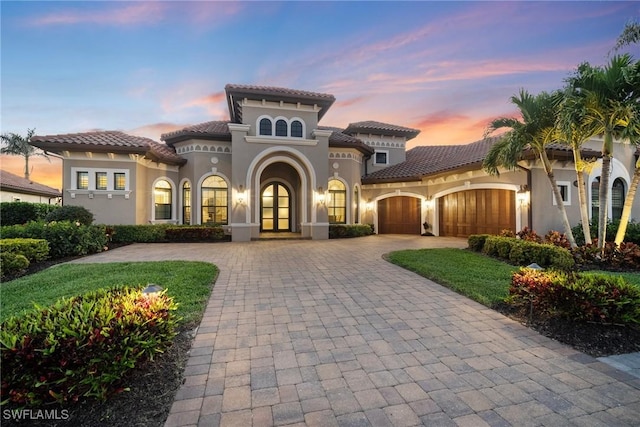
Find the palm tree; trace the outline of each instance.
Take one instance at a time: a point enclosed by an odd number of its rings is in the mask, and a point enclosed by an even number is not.
[[[640,43],[640,22],[633,20],[626,23],[621,35],[618,38],[615,46],[613,50],[617,51],[623,47],[631,44]]]
[[[499,166],[510,170],[515,169],[525,150],[530,149],[539,157],[551,186],[567,237],[572,247],[576,245],[560,191],[557,185],[551,164],[548,158],[546,150],[547,145],[555,141],[554,127],[556,120],[556,113],[560,97],[558,92],[551,94],[544,92],[534,96],[522,88],[518,96],[511,96],[511,102],[517,106],[522,116],[522,121],[517,119],[504,117],[495,119],[490,123],[485,133],[485,137],[502,128],[510,128],[511,130],[504,134],[489,151],[483,163],[484,169],[490,174],[499,176]]]
[[[41,156],[49,160],[47,154],[42,152],[30,144],[29,142],[34,133],[35,129],[28,129],[26,138],[16,133],[6,133],[1,135],[0,139],[3,145],[0,149],[0,154],[17,155],[24,157],[25,162],[24,177],[28,180],[30,175],[29,164],[29,158],[33,156]]]
[[[586,244],[592,244],[591,233],[589,222],[588,203],[584,173],[589,173],[595,164],[595,160],[583,159],[581,151],[583,145],[589,138],[593,136],[593,129],[581,125],[585,112],[584,105],[580,102],[580,98],[575,95],[575,88],[568,86],[565,89],[564,95],[560,105],[556,125],[557,138],[559,141],[569,145],[572,149],[576,174],[576,180],[578,187],[578,195],[582,228],[585,241]]]
[[[632,96],[634,89],[625,76],[634,65],[630,54],[612,57],[609,64],[604,67],[592,66],[586,62],[579,66],[575,75],[568,79],[568,84],[575,88],[577,96],[581,97],[584,108],[584,113],[581,124],[591,129],[595,135],[603,134],[602,159],[602,170],[599,191],[598,241],[599,248],[604,248],[606,237],[607,213],[608,208],[607,204],[610,191],[609,182],[613,152],[613,140],[621,137],[621,132],[628,124],[632,114]]]
[[[631,211],[640,181],[640,155],[636,162],[634,172],[625,200],[618,228],[615,239],[615,244],[618,245],[623,242],[628,224],[630,219]],[[640,145],[640,106],[636,105],[634,113],[634,118],[623,133],[623,137],[629,140],[629,142],[637,146]]]

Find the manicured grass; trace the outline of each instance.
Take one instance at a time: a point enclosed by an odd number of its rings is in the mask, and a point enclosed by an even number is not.
[[[458,249],[422,249],[420,250],[406,250],[393,252],[388,255],[389,261],[421,275],[485,305],[491,306],[500,302],[507,296],[512,273],[519,268],[474,252]]]
[[[50,305],[58,299],[82,294],[93,290],[118,286],[146,286],[149,282],[162,286],[178,304],[177,315],[183,318],[181,324],[187,324],[200,319],[218,273],[218,268],[211,263],[178,261],[162,261],[160,262],[143,262],[92,264],[65,264],[52,267],[38,273],[8,282],[0,285],[0,321],[23,312],[32,308],[34,303],[44,306]]]
[[[388,255],[389,261],[421,275],[485,305],[492,306],[500,302],[508,295],[508,291],[511,281],[511,274],[520,268],[478,253],[460,249],[422,249],[420,250],[408,250],[393,252]],[[617,273],[602,271],[590,271],[590,273],[599,273],[622,276],[630,283],[640,287],[640,273]]]

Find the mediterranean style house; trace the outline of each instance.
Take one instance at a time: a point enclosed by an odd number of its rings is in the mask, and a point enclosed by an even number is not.
[[[343,129],[319,124],[335,100],[334,95],[284,88],[228,84],[225,88],[230,120],[200,123],[161,136],[162,143],[116,131],[37,136],[31,139],[32,145],[63,157],[63,204],[81,205],[93,212],[99,224],[144,224],[153,223],[198,224],[222,224],[235,242],[257,239],[264,232],[298,233],[301,238],[327,239],[329,224],[373,224],[377,233],[421,234],[428,231],[441,236],[465,236],[478,233],[499,233],[502,229],[520,230],[526,225],[540,232],[561,228],[548,179],[533,153],[526,154],[517,169],[491,177],[482,168],[482,161],[496,138],[488,138],[466,145],[444,146],[420,146],[406,151],[407,142],[420,133],[416,129],[373,121],[353,122]],[[619,217],[639,152],[629,145],[616,142],[611,198],[607,207],[610,217]],[[571,223],[579,223],[577,189],[571,149],[556,144],[548,149]],[[597,216],[599,171],[597,164],[588,176],[588,192],[593,214]],[[582,156],[597,158],[601,142],[596,139],[585,144]],[[640,218],[640,202],[635,203],[632,217]]]
[[[0,173],[0,202],[24,202],[35,203],[58,204],[62,197],[62,195],[59,190],[47,186],[3,170]]]

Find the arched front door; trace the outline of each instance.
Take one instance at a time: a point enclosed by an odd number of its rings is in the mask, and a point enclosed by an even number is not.
[[[289,191],[284,185],[277,183],[272,183],[264,187],[261,196],[261,231],[273,232],[286,231],[291,231],[291,199]]]

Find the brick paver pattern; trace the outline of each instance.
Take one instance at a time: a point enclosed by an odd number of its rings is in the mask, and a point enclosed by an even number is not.
[[[264,241],[247,243],[154,245],[135,245],[87,258],[86,262],[128,260],[185,259],[211,261],[221,270],[194,340],[185,372],[185,381],[177,393],[165,426],[267,426],[271,425],[346,426],[635,426],[640,425],[640,380],[559,343],[542,336],[524,326],[428,280],[385,261],[382,254],[398,249],[440,246],[467,247],[463,239],[399,236],[373,236],[365,238],[323,241]]]

